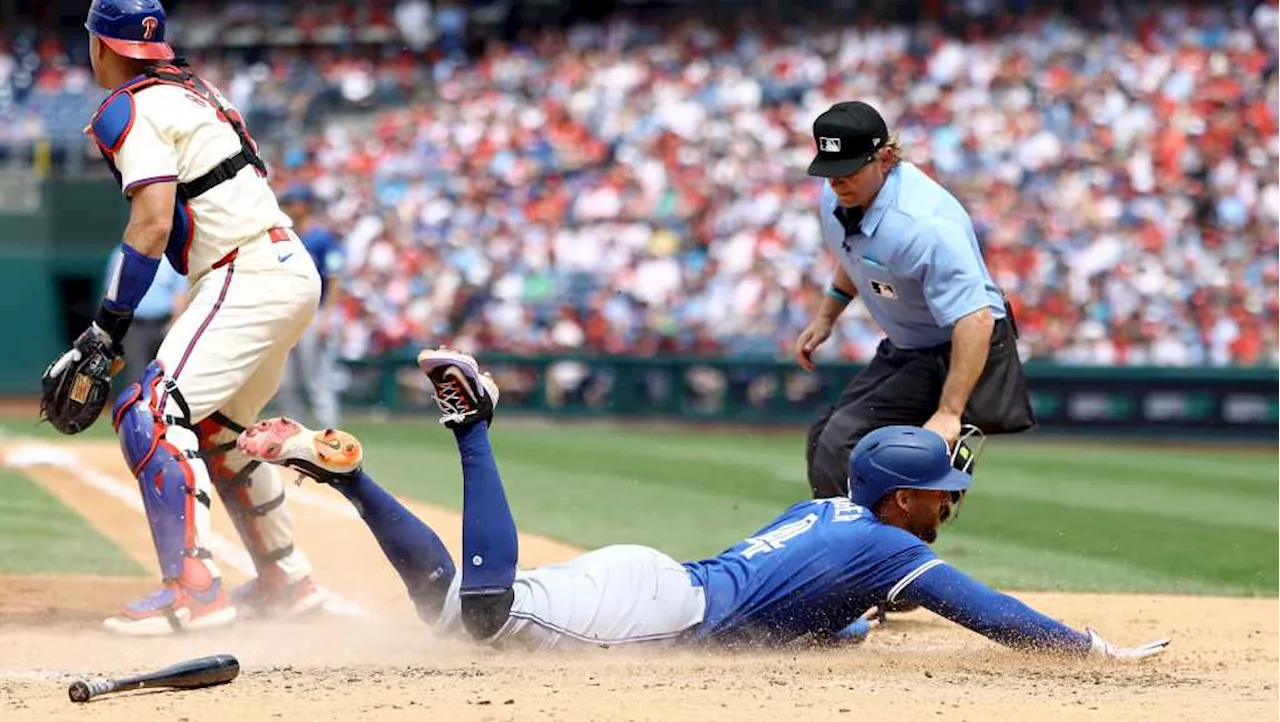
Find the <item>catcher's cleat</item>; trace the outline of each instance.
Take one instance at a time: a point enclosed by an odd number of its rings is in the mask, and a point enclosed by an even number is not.
[[[422,350],[418,356],[418,364],[432,384],[434,399],[441,412],[440,423],[451,428],[460,428],[482,421],[491,422],[500,393],[497,384],[488,374],[482,374],[473,356],[443,348]]]
[[[167,581],[162,588],[127,606],[120,615],[106,619],[102,625],[106,631],[127,636],[164,636],[193,631],[200,631],[229,626],[236,621],[237,611],[224,592],[220,579],[215,578],[207,590],[196,590],[176,580]]]
[[[358,471],[361,467],[363,455],[360,442],[351,434],[334,429],[312,430],[291,419],[280,417],[262,421],[248,428],[238,436],[236,446],[241,453],[254,460],[286,466],[324,483],[334,483]]]
[[[282,579],[265,578],[258,576],[230,592],[231,603],[235,605],[241,619],[291,619],[322,611],[329,598],[328,593],[318,587],[309,576],[291,584],[284,583]]]

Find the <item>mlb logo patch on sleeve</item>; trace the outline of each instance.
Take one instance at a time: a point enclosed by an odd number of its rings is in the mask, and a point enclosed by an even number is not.
[[[874,293],[879,296],[890,299],[897,299],[898,295],[892,285],[884,282],[872,279],[870,284]]]

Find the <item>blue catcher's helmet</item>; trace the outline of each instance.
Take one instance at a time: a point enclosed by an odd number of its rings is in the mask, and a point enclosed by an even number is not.
[[[972,482],[971,472],[977,456],[964,441],[979,431],[971,426],[953,449],[949,449],[943,437],[933,431],[911,426],[887,426],[873,431],[862,438],[851,453],[849,463],[849,484],[851,501],[861,506],[871,509],[890,491],[903,488],[951,491],[957,503]]]
[[[91,34],[96,36],[114,52],[124,57],[146,60],[169,60],[175,57],[174,51],[165,41],[166,17],[165,10],[159,0],[93,0],[84,26]]]

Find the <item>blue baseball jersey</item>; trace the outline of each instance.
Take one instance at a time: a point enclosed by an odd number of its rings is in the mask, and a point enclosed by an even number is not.
[[[888,174],[886,181],[852,233],[836,215],[838,200],[830,185],[825,183],[819,207],[824,242],[849,276],[870,313],[894,345],[904,349],[925,348],[948,343],[956,321],[986,306],[997,320],[1006,316],[1002,297],[983,260],[971,220],[957,199],[913,164],[902,162]]]
[[[326,297],[328,292],[329,279],[342,271],[343,258],[338,239],[326,226],[316,225],[299,234],[300,238],[312,259],[321,277],[321,298]]]
[[[705,618],[693,634],[694,639],[722,642],[785,643],[806,634],[834,635],[856,620],[866,609],[884,600],[940,561],[923,541],[902,529],[882,524],[872,512],[843,497],[799,502],[755,534],[713,558],[684,564],[696,584],[704,588],[706,607]]]

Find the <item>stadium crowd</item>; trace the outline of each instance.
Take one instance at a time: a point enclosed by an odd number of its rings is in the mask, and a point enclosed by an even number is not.
[[[995,279],[1015,305],[1025,356],[1071,364],[1246,365],[1277,362],[1278,164],[1275,3],[1151,8],[1087,28],[1057,13],[1029,13],[967,25],[957,34],[924,25],[783,26],[746,19],[729,27],[692,22],[652,25],[622,20],[525,35],[519,43],[490,43],[477,55],[393,43],[370,53],[282,48],[195,54],[256,127],[283,129],[268,145],[279,190],[307,188],[347,251],[340,317],[328,319],[349,359],[425,342],[526,353],[565,350],[615,354],[783,355],[819,301],[833,263],[822,250],[816,214],[819,183],[803,174],[812,152],[811,122],[837,100],[859,98],[875,104],[899,133],[908,158],[939,178],[967,204]],[[88,95],[84,65],[58,46],[35,43],[34,91]],[[818,358],[867,359],[881,333],[856,304]],[[0,140],[52,131],[11,101],[20,122],[0,122]],[[0,89],[26,63],[0,44]]]

